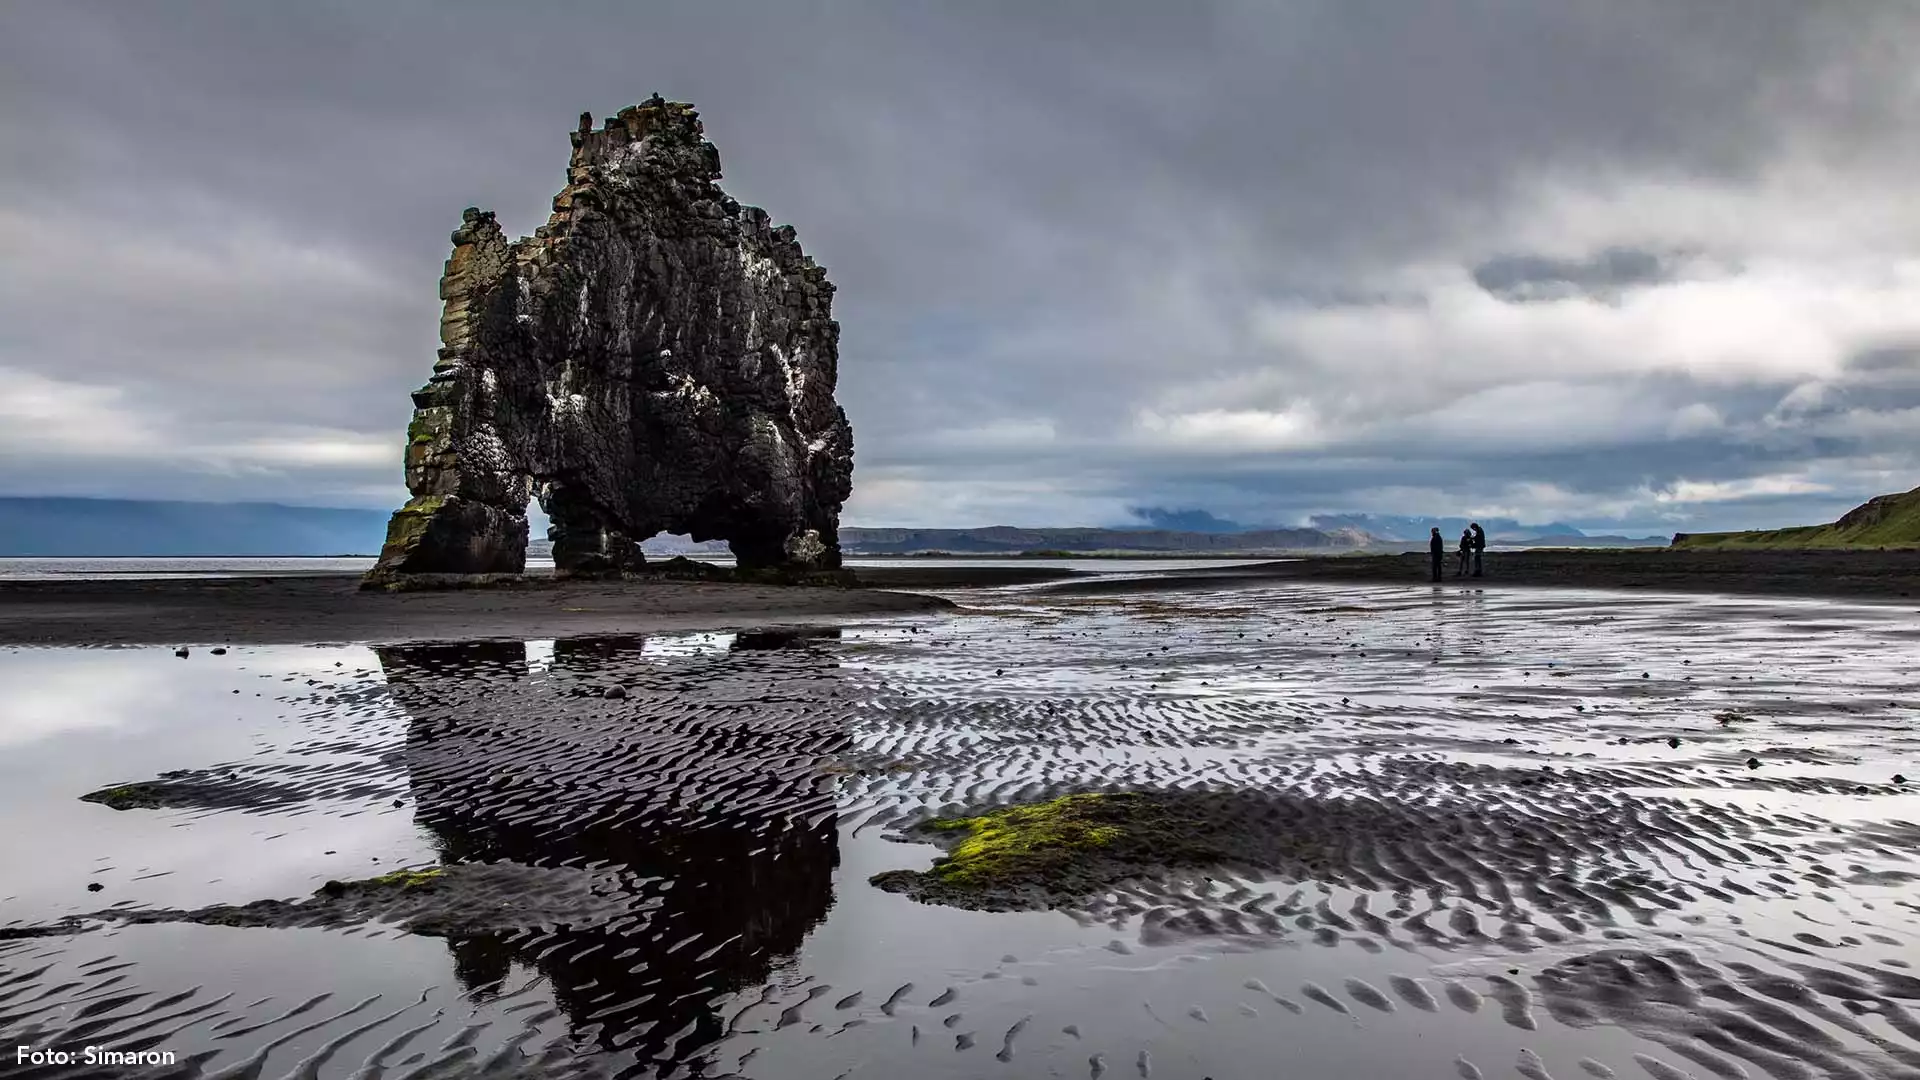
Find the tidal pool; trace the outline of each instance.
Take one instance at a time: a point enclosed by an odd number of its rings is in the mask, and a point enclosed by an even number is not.
[[[1018,588],[955,594],[961,614],[817,631],[356,648],[20,649],[0,653],[0,1074],[28,1076],[464,1077],[468,1076],[1029,1077],[1916,1077],[1920,1060],[1920,614],[1900,606],[1538,590],[1492,593],[1296,585],[1083,599]],[[982,911],[920,903],[868,883],[885,871],[926,869],[942,850],[906,836],[926,819],[1111,789],[1222,794],[1268,808],[1243,822],[1247,864],[1146,871],[1040,910]],[[411,892],[386,909],[345,906],[322,888],[410,869],[445,868],[460,910],[422,923]],[[170,1050],[171,1070],[14,1065],[16,1045]],[[81,795],[158,779],[177,800],[120,811]],[[236,926],[230,907],[291,900],[316,917]]]

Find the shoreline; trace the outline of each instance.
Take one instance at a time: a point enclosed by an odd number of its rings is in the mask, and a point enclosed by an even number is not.
[[[1920,552],[1892,550],[1794,551],[1656,549],[1566,549],[1488,552],[1484,559],[1485,577],[1453,578],[1454,556],[1450,551],[1443,562],[1442,582],[1430,582],[1426,553],[1313,557],[1238,567],[1206,568],[1171,573],[1155,578],[1077,580],[1042,586],[1047,593],[1095,595],[1314,582],[1440,588],[1574,588],[1866,600],[1896,602],[1920,597]]]
[[[361,591],[359,574],[306,575],[128,580],[41,580],[0,582],[0,646],[249,645],[339,643],[372,644],[635,635],[700,630],[744,630],[843,623],[855,619],[941,612],[955,607],[943,598],[876,587],[838,588],[650,580],[558,582],[541,578],[498,588],[400,592]]]
[[[953,601],[919,591],[1030,585],[1049,595],[1117,595],[1313,583],[1472,589],[1561,588],[1847,599],[1895,603],[1920,597],[1920,553],[1905,551],[1556,550],[1490,552],[1484,578],[1453,578],[1451,554],[1441,583],[1429,583],[1425,554],[1325,556],[1175,570],[1135,576],[1020,564],[861,568],[857,587],[778,586],[653,579],[560,582],[537,576],[501,587],[387,593],[360,590],[358,574],[298,574],[243,577],[0,581],[0,646],[74,646],[377,643],[580,637],[838,624],[855,619],[955,611]]]

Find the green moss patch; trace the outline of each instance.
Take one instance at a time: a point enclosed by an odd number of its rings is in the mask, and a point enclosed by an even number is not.
[[[390,517],[382,555],[383,559],[404,554],[410,551],[423,540],[436,515],[444,508],[449,497],[442,495],[420,495],[412,498]]]
[[[454,408],[444,405],[431,405],[417,408],[409,423],[407,431],[409,444],[429,445],[442,440],[449,441],[454,422]]]
[[[1120,881],[1176,867],[1203,867],[1243,861],[1246,845],[1234,842],[1208,807],[1180,793],[1164,792],[1077,793],[1034,804],[993,810],[972,816],[931,820],[912,830],[912,839],[929,839],[949,849],[925,871],[893,870],[870,878],[873,885],[925,901],[986,910],[1056,907],[1102,891]]]
[[[927,828],[963,836],[947,857],[936,863],[930,873],[944,883],[955,885],[982,885],[1049,873],[1089,849],[1109,847],[1122,836],[1122,828],[1105,803],[1128,797],[1094,794],[1068,796],[1033,806],[1012,808],[975,817],[934,820]]]
[[[870,878],[871,885],[918,900],[985,911],[1053,909],[1112,914],[1133,901],[1113,902],[1114,894],[1166,896],[1169,881],[1177,893],[1204,895],[1209,888],[1190,879],[1313,881],[1365,889],[1494,890],[1522,875],[1624,866],[1649,843],[1639,816],[1623,812],[1580,818],[1576,833],[1556,816],[1492,810],[1478,801],[1459,799],[1428,801],[1360,792],[1335,795],[1296,790],[1228,786],[1071,794],[1016,806],[989,807],[922,822],[894,838],[941,845],[945,852],[924,869],[888,871]],[[1479,869],[1464,882],[1458,862],[1434,857],[1435,843],[1459,847]],[[1542,781],[1538,772],[1515,782]]]

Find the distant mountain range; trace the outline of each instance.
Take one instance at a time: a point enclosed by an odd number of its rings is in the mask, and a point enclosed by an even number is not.
[[[0,497],[0,557],[214,556],[303,556],[370,555],[378,552],[384,540],[388,511],[305,507],[265,503],[216,503],[51,497]]]
[[[1016,528],[1008,525],[969,529],[902,529],[846,528],[839,530],[843,551],[848,554],[907,554],[940,551],[957,554],[1016,554],[1026,552],[1230,553],[1350,550],[1367,546],[1369,538],[1355,530],[1324,530],[1309,528],[1261,529],[1229,532],[1162,529],[1080,528]]]

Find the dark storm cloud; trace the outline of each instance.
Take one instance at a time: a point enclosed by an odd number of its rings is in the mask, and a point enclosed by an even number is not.
[[[1626,289],[1667,281],[1671,271],[1658,254],[1630,249],[1609,249],[1584,259],[1561,259],[1530,255],[1500,255],[1474,266],[1471,277],[1479,287],[1506,301],[1521,302],[1590,297],[1598,299],[1616,299]]]
[[[0,10],[0,490],[383,504],[398,497],[398,434],[436,346],[435,281],[461,207],[490,206],[518,233],[543,221],[579,111],[603,114],[656,90],[699,105],[736,195],[793,224],[839,286],[843,389],[859,452],[851,521],[932,524],[1121,522],[1129,505],[1195,506],[1238,520],[1277,521],[1325,511],[1481,512],[1692,528],[1913,485],[1913,351],[1920,334],[1916,17],[1895,3],[1683,5],[1660,2],[1061,4],[104,4],[73,1]]]

